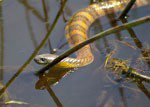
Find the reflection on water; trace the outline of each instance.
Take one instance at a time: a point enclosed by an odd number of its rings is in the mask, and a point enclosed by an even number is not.
[[[124,59],[131,60],[131,66],[136,66],[137,69],[144,70],[147,68],[147,71],[149,70],[150,62],[144,58],[149,59],[149,49],[145,48],[143,42],[149,45],[149,31],[144,29],[150,27],[147,23],[143,26],[139,26],[133,29],[128,29],[125,31],[117,32],[111,36],[97,41],[94,48],[93,52],[95,56],[95,60],[94,63],[86,67],[78,69],[79,72],[70,73],[72,75],[65,76],[71,69],[60,69],[58,70],[54,69],[49,72],[45,77],[39,76],[39,78],[33,74],[34,72],[28,74],[23,73],[8,89],[9,95],[8,93],[6,97],[11,96],[12,99],[16,99],[20,101],[29,103],[30,106],[41,107],[57,106],[59,107],[63,106],[68,107],[96,107],[94,106],[101,107],[107,106],[110,107],[122,107],[135,106],[139,107],[141,106],[148,107],[150,103],[149,104],[150,93],[149,91],[150,85],[140,81],[136,82],[132,82],[128,81],[126,83],[122,83],[121,79],[117,77],[112,81],[112,78],[108,79],[106,75],[110,75],[114,77],[110,72],[107,72],[103,69],[96,69],[103,64],[105,60],[105,56],[115,49],[117,51],[113,57]],[[15,1],[10,3],[10,0],[5,0],[4,6],[0,1],[0,70],[0,81],[6,83],[16,70],[14,65],[19,65],[25,62],[28,57],[31,53],[38,45],[41,40],[44,36],[49,30],[54,19],[56,15],[56,10],[59,10],[60,6],[64,0],[50,1],[44,0],[36,2],[36,4],[31,0],[13,0]],[[50,53],[54,53],[53,47],[57,49],[55,53],[59,53],[59,49],[68,49],[68,44],[65,39],[64,32],[65,21],[68,20],[72,13],[81,8],[88,5],[93,0],[85,1],[81,1],[78,0],[74,1],[68,1],[68,3],[61,18],[58,21],[56,27],[52,32],[52,36],[47,44],[42,50],[49,50],[50,48]],[[127,20],[118,21],[114,19],[118,16],[118,12],[101,18],[94,23],[89,32],[93,35],[108,28],[127,22]],[[129,21],[140,17],[148,15],[149,6],[146,6],[136,10],[131,11],[130,15],[128,19]],[[32,63],[25,71],[34,71],[38,66]],[[135,60],[140,59],[142,64],[138,63],[133,64],[131,59]],[[48,94],[44,90],[40,91],[35,90],[34,86],[36,84],[36,89],[44,89],[48,91]],[[145,71],[141,73],[144,75],[150,75],[149,73]],[[7,98],[4,96],[1,102],[5,102]],[[58,82],[61,81],[58,85],[51,85]],[[9,72],[5,72],[9,69]],[[5,5],[8,3],[10,5]],[[139,103],[137,106],[137,102]]]
[[[126,30],[128,31],[136,46],[138,48],[141,50],[141,55],[144,57],[149,57],[149,54],[147,50],[145,49],[143,49],[143,44],[142,43],[137,37],[133,29],[129,28]],[[125,19],[122,20],[123,23],[127,23],[128,21]],[[146,61],[149,67],[150,67],[150,61]]]

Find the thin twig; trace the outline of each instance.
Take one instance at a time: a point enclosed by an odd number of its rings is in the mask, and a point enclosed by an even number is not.
[[[146,88],[142,82],[137,82],[136,84],[137,86],[147,97],[148,98],[150,99],[150,91]]]
[[[119,16],[118,19],[120,19],[125,18],[132,7],[136,1],[137,0],[131,0],[127,5],[123,11]]]
[[[33,15],[34,15],[40,20],[43,22],[44,22],[44,18],[42,16],[39,11],[37,11],[34,7],[29,4],[27,0],[18,0],[18,2],[22,3],[25,7],[33,13]]]
[[[46,31],[47,33],[50,27],[48,14],[47,7],[45,1],[46,0],[42,0],[43,11],[44,13],[44,17],[45,23]],[[48,44],[50,53],[53,53],[53,49],[50,41],[50,37],[48,40]]]
[[[63,107],[62,103],[60,101],[51,88],[47,82],[46,87],[46,88],[50,95],[53,99],[54,101],[57,106],[58,107]]]
[[[147,51],[143,50],[143,45],[141,41],[140,41],[132,28],[127,28],[127,30],[129,33],[135,44],[140,50],[143,57],[149,57],[149,55]],[[127,19],[123,18],[122,20],[121,18],[122,23],[128,23]],[[150,66],[150,61],[146,61],[146,62],[148,66],[149,68]]]
[[[58,20],[59,19],[62,12],[65,6],[67,0],[63,0],[65,1],[62,3],[64,3],[60,9],[59,10],[53,23],[50,29],[47,33],[45,37],[40,44],[34,51],[31,55],[27,60],[19,69],[14,75],[6,84],[0,91],[0,97],[5,91],[12,83],[23,71],[29,64],[37,54],[39,51],[45,44],[52,32],[55,27]]]

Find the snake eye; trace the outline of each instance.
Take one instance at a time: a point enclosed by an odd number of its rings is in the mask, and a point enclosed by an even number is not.
[[[44,58],[40,58],[41,61],[44,62],[47,60]]]

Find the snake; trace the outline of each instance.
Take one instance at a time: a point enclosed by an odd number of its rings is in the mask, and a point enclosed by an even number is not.
[[[70,47],[73,47],[83,42],[88,39],[88,31],[91,26],[97,19],[102,17],[108,14],[112,14],[113,12],[117,12],[122,11],[125,7],[130,1],[131,0],[107,0],[109,1],[98,2],[92,4],[76,12],[69,20],[66,25],[65,30],[65,35]],[[62,60],[57,64],[56,63],[55,68],[68,68],[72,69],[73,68],[77,68],[89,65],[90,64],[94,61],[94,56],[91,50],[91,49],[90,45],[87,45],[76,51],[76,58],[67,57]],[[41,65],[46,65],[50,63],[56,58],[59,56],[57,55],[47,53],[49,54],[43,54],[37,55],[34,59],[35,62]],[[134,4],[133,8],[141,7],[150,4],[150,2],[147,0],[136,0],[135,5]]]
[[[101,17],[106,15],[107,14],[105,13],[110,14],[114,11],[117,12],[123,10],[126,4],[129,3],[130,0],[111,0],[102,2],[96,3],[94,3],[80,10],[73,15],[67,23],[65,29],[66,34],[66,38],[71,47],[75,46],[84,41],[88,39],[87,33],[92,23],[97,19]],[[59,67],[68,68],[75,68],[82,67],[88,65],[93,62],[94,58],[94,57],[91,51],[90,45],[87,45],[85,46],[76,52],[76,58],[72,58],[68,57],[62,60],[58,65]],[[52,62],[54,59],[58,57],[58,55],[52,54],[40,54],[42,55],[37,55],[34,59],[35,62],[42,65],[45,65]],[[136,0],[135,7],[140,7],[149,4],[148,0]]]

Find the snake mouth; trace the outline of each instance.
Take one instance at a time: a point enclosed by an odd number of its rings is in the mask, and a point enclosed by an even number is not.
[[[40,64],[44,65],[44,64],[40,59],[36,58],[34,58],[34,61],[39,64],[42,65]]]
[[[34,61],[39,64],[40,64],[39,61],[40,60],[36,57],[35,56]]]

